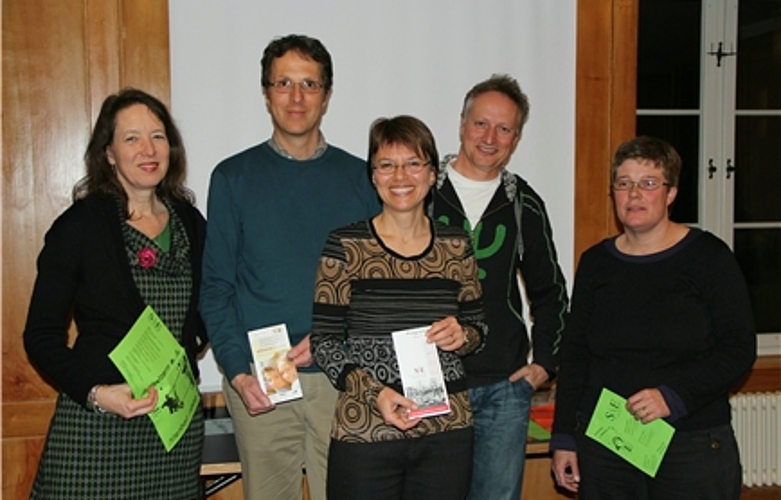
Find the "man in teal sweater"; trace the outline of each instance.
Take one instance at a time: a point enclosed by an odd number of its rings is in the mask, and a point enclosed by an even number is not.
[[[318,40],[296,34],[273,40],[265,50],[261,62],[263,95],[274,126],[271,139],[224,160],[213,171],[209,188],[207,234],[204,255],[201,308],[216,360],[224,374],[223,391],[232,417],[242,468],[245,498],[301,498],[301,464],[305,463],[311,499],[325,499],[325,483],[330,424],[337,393],[312,361],[309,346],[315,276],[320,254],[330,229],[367,218],[379,211],[378,199],[368,177],[365,162],[327,143],[319,128],[331,95],[333,73],[330,55]],[[281,323],[286,324],[292,347],[287,356],[298,366],[304,398],[275,406],[261,388],[251,368],[252,357],[246,331]]]

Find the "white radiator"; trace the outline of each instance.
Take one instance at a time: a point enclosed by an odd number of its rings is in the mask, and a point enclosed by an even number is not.
[[[730,397],[733,425],[740,452],[741,461],[743,469],[743,485],[747,487],[781,485],[781,392],[768,392],[766,393],[738,393]]]

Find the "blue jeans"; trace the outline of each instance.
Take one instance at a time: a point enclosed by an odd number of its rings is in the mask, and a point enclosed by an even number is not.
[[[516,500],[520,498],[526,452],[526,440],[533,387],[527,380],[523,379],[512,384],[508,379],[491,385],[469,389],[470,401],[474,417],[474,444],[472,478],[468,499],[473,500],[498,500],[507,499]]]

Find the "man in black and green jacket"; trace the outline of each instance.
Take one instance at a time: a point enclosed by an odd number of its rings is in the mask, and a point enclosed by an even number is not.
[[[505,169],[518,143],[529,112],[528,100],[514,79],[505,75],[495,75],[471,89],[466,95],[461,115],[460,136],[461,144],[458,154],[445,156],[441,164],[431,207],[432,215],[445,223],[462,227],[471,233],[478,263],[486,318],[489,328],[484,349],[463,359],[467,373],[470,398],[475,420],[475,441],[470,499],[519,499],[525,458],[525,446],[531,398],[536,388],[554,377],[557,369],[557,353],[568,305],[565,281],[558,264],[550,225],[542,198],[522,179]],[[530,336],[524,323],[519,279],[523,284],[533,321]]]

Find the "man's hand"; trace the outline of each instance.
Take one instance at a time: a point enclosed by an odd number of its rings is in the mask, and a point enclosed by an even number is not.
[[[512,374],[509,378],[510,382],[516,382],[523,378],[524,378],[532,385],[535,390],[537,389],[548,380],[548,373],[540,364],[532,363],[524,366]]]
[[[310,349],[310,335],[307,335],[304,339],[292,348],[287,354],[287,358],[291,360],[297,367],[306,367],[311,366],[313,361]]]
[[[248,414],[253,416],[270,411],[276,407],[261,388],[258,380],[254,375],[244,374],[239,374],[231,381],[231,385],[239,394],[247,410]]]

